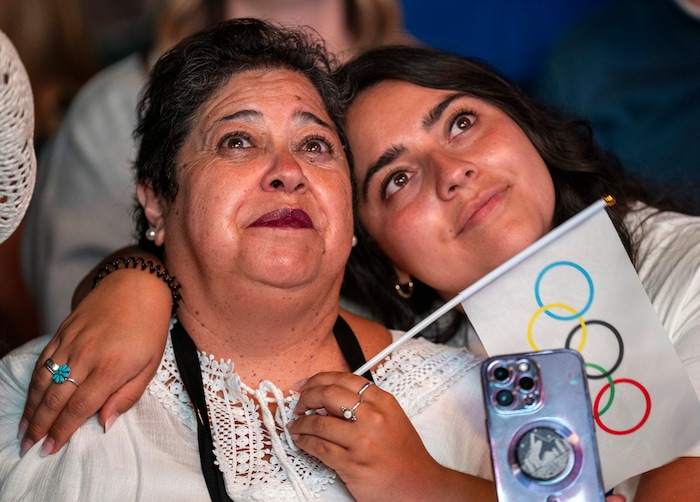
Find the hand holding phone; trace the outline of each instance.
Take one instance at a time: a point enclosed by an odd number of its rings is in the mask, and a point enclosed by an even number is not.
[[[600,501],[605,500],[590,402],[582,357],[577,352],[569,349],[552,350],[492,357],[483,362],[481,373],[488,431],[495,479],[499,501],[527,502]]]

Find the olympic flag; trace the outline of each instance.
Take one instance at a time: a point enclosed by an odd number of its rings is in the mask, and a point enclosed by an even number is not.
[[[462,305],[489,355],[566,347],[578,350],[585,359],[605,485],[607,490],[626,479],[659,466],[681,455],[700,440],[700,403],[667,335],[601,202],[588,208],[497,269],[476,286],[478,290],[464,295]]]

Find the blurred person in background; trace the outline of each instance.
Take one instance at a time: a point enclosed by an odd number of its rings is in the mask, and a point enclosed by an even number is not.
[[[34,95],[35,119],[35,143],[38,150],[57,131],[74,96],[87,80],[97,72],[98,66],[87,21],[79,0],[3,0],[0,10],[0,28],[12,42],[27,71]]]
[[[618,156],[629,173],[676,191],[679,197],[688,198],[700,209],[700,143],[697,139],[697,124],[700,120],[700,0],[617,0],[612,5],[587,19],[572,30],[558,43],[548,59],[537,86],[537,94],[546,101],[572,114],[585,116],[592,122],[597,142]]]
[[[123,0],[119,3],[93,0],[1,0],[0,5],[0,30],[7,36],[31,83],[29,92],[33,97],[32,117],[33,131],[33,146],[37,156],[48,150],[65,117],[72,100],[85,83],[116,53],[115,44],[102,41],[102,37],[113,39],[120,33],[112,26],[144,24],[152,14],[152,9],[146,7],[155,0]],[[21,244],[25,223],[21,223],[0,245],[0,354],[39,334],[40,330],[35,306],[24,280],[21,264]],[[10,154],[7,143],[2,143],[3,154]],[[131,46],[139,40],[132,36],[128,41]],[[36,170],[35,162],[31,169]]]
[[[9,94],[16,82],[10,69],[10,78],[3,79],[2,86],[3,107],[9,114],[3,115],[0,164],[3,170],[12,168],[5,161],[19,158],[11,141],[6,134],[24,134],[23,149],[27,139],[32,150],[32,174],[36,168],[33,146],[40,150],[58,129],[65,115],[68,105],[82,85],[98,70],[93,53],[86,20],[80,7],[80,0],[3,0],[0,4],[0,29],[6,37],[6,42],[12,46],[12,58],[4,50],[2,64],[3,73],[9,70],[7,64],[19,63],[28,79],[27,91],[33,98],[32,107],[23,110],[31,116],[32,131],[26,131],[16,123],[8,124],[3,119],[22,116],[13,108],[26,106],[16,97]],[[19,224],[10,234],[1,239],[0,252],[0,355],[21,342],[39,334],[36,312],[22,277],[20,262],[20,252],[23,224]],[[0,203],[9,204],[7,197],[3,193]],[[14,179],[19,186],[21,175]],[[22,210],[14,214],[24,214],[25,205]],[[3,218],[3,224],[9,223]]]

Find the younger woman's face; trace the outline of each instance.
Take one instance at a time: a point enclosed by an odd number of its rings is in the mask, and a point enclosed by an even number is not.
[[[412,276],[434,288],[445,298],[450,298],[551,230],[555,197],[552,179],[542,158],[519,126],[500,109],[484,101],[458,92],[431,89],[399,81],[384,81],[360,95],[348,109],[347,128],[349,142],[354,156],[358,187],[358,209],[360,220],[394,264],[402,281]]]

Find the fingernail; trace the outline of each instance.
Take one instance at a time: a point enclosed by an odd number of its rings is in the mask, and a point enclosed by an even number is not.
[[[20,449],[20,457],[23,457],[31,448],[34,444],[33,440],[28,439],[26,439],[22,441]]]
[[[296,388],[301,388],[308,380],[308,378],[305,378],[297,382],[293,385]]]
[[[53,439],[48,437],[44,440],[40,452],[40,458],[44,458],[49,455],[52,451],[55,443]]]
[[[119,416],[119,413],[115,413],[106,420],[104,427],[104,432],[107,433],[114,423]]]
[[[22,419],[19,425],[17,439],[19,439],[23,438],[28,428],[28,420],[26,419]]]

